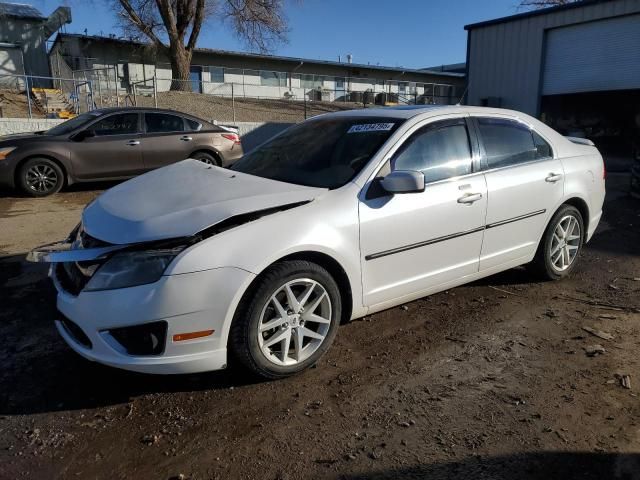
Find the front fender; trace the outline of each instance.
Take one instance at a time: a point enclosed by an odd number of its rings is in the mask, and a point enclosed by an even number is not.
[[[343,267],[351,286],[354,308],[362,305],[359,236],[356,188],[333,191],[307,204],[291,209],[271,214],[254,221],[212,236],[194,245],[183,252],[175,259],[166,274],[173,275],[224,267],[240,268],[257,275],[282,258],[294,254],[305,252],[322,253],[332,258]]]

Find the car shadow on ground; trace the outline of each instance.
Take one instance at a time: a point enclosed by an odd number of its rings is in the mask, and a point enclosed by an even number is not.
[[[231,368],[224,371],[193,375],[157,376],[124,371],[88,361],[71,350],[58,335],[53,323],[56,317],[55,302],[56,293],[47,275],[47,265],[27,263],[23,254],[0,257],[0,296],[3,300],[0,312],[0,335],[3,340],[0,344],[0,414],[27,414],[98,407],[124,403],[143,394],[166,392],[181,392],[222,389],[255,383],[260,381],[237,368]]]
[[[339,480],[391,480],[399,479],[410,480],[477,479],[506,480],[606,480],[610,479],[629,480],[640,480],[640,454],[628,454],[577,452],[559,452],[547,451],[487,457],[478,455],[455,461],[413,466],[384,471],[368,471],[360,474],[339,476]]]

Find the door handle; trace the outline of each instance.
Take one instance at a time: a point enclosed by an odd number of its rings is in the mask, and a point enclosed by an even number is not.
[[[185,141],[191,141],[192,139],[192,137],[188,136],[185,135],[180,138],[180,140]]]
[[[552,172],[545,178],[545,181],[550,183],[554,183],[558,181],[562,178],[562,175],[560,174],[556,174]]]
[[[480,193],[468,193],[457,199],[457,202],[463,204],[472,204],[482,198],[482,194]]]
[[[140,141],[136,140],[131,140],[127,142],[127,145],[132,146],[136,146],[140,144]]]

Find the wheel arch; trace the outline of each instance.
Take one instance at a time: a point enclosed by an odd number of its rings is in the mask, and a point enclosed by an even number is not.
[[[54,156],[46,154],[30,154],[21,159],[16,165],[14,172],[14,184],[19,186],[19,178],[20,172],[24,164],[28,161],[37,158],[43,158],[51,161],[55,163],[62,170],[64,178],[64,182],[63,186],[67,186],[73,183],[70,174],[69,168],[65,164],[65,163],[58,158]]]
[[[275,264],[285,261],[300,260],[311,262],[316,264],[327,270],[337,283],[341,297],[342,303],[342,308],[341,323],[345,323],[349,321],[351,317],[353,309],[353,292],[350,281],[345,269],[334,257],[322,252],[310,250],[304,250],[285,255],[273,261],[263,268],[250,283],[242,294],[240,302],[236,307],[236,311],[244,301],[256,287],[266,271]]]
[[[537,245],[536,246],[536,254],[541,246],[546,232],[555,214],[565,205],[569,205],[578,209],[583,218],[583,242],[586,243],[588,234],[589,210],[587,202],[583,198],[576,196],[572,196],[562,200],[550,213],[539,236]]]
[[[583,218],[583,240],[586,244],[588,232],[589,218],[589,208],[587,202],[583,199],[579,197],[575,196],[566,200],[555,210],[553,215],[564,205],[570,205],[574,207],[579,211]]]
[[[189,154],[189,158],[198,153],[203,152],[201,153],[206,153],[213,156],[218,162],[218,166],[222,166],[223,162],[223,156],[216,150],[212,148],[206,148],[202,147],[204,148],[198,148]]]

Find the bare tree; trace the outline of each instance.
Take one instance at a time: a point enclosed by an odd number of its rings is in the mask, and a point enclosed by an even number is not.
[[[287,24],[284,14],[284,0],[111,0],[114,4],[125,32],[134,38],[147,37],[158,51],[165,54],[170,60],[173,80],[171,90],[191,90],[191,84],[188,80],[192,57],[199,35],[204,24],[216,20],[220,22],[228,21],[238,36],[246,41],[250,48],[256,49],[262,52],[269,51],[275,43],[286,40]]]
[[[520,8],[533,9],[537,9],[563,5],[573,3],[580,0],[520,0]]]

